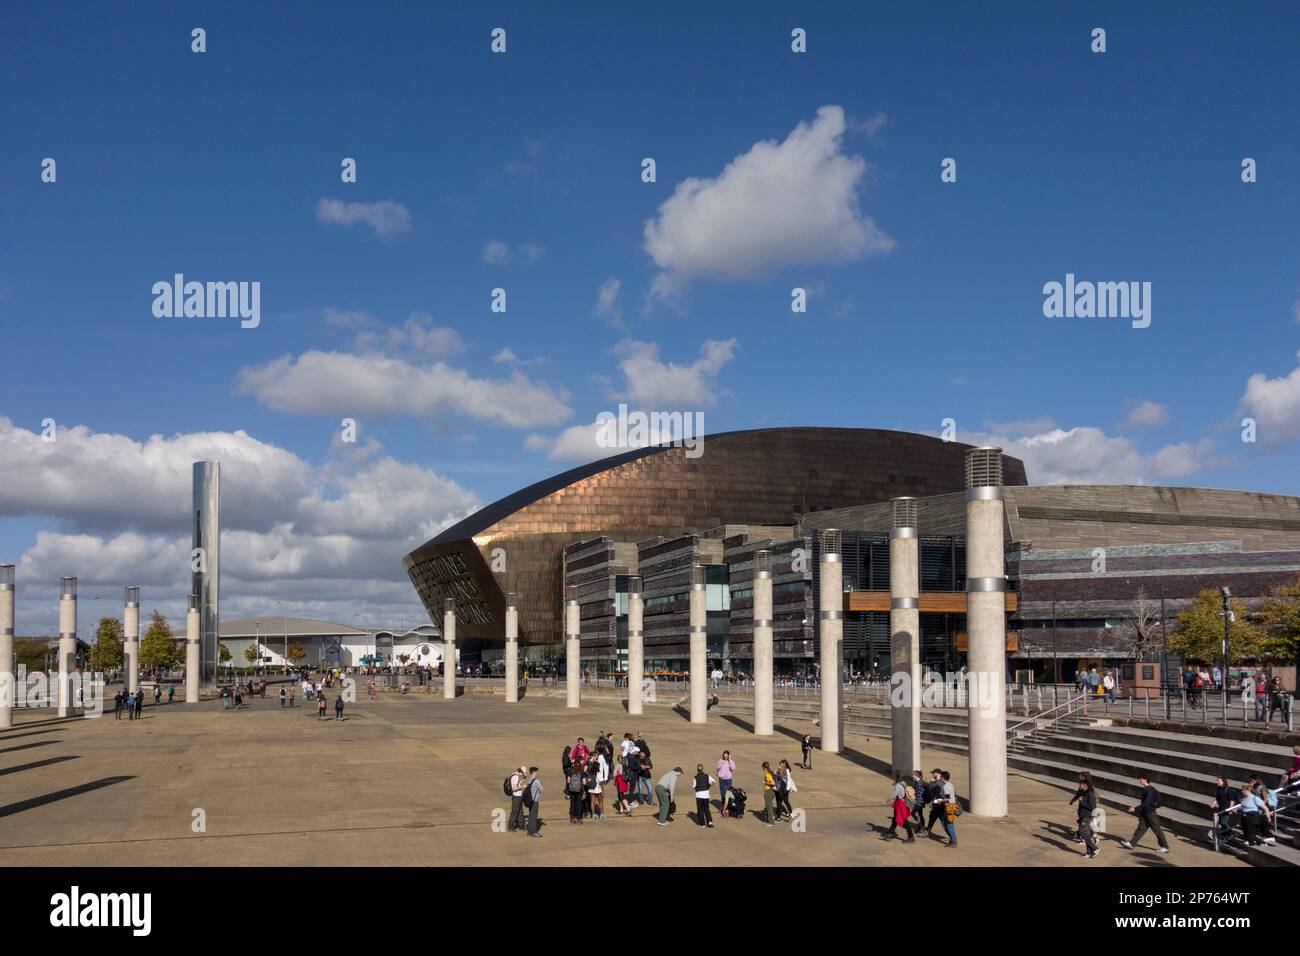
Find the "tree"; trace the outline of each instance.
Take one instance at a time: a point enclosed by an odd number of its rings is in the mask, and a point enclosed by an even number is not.
[[[261,656],[260,648],[255,645],[251,645],[245,650],[244,655],[245,659],[251,664],[259,661],[262,655]]]
[[[306,650],[299,644],[293,644],[288,651],[288,656],[294,665],[298,665],[306,658],[307,654]]]
[[[1258,607],[1258,617],[1261,625],[1267,633],[1270,650],[1277,659],[1295,661],[1300,655],[1300,578],[1296,581],[1276,588]]]
[[[25,667],[28,673],[43,672],[45,671],[49,646],[47,642],[24,638],[16,638],[14,642],[14,651],[16,658],[16,663]]]
[[[403,653],[398,655],[398,660],[402,665],[406,665],[410,659],[410,654]]]
[[[231,659],[231,653],[225,644],[221,643],[219,646],[219,661],[222,663],[228,663]]]
[[[171,630],[162,614],[155,610],[152,615],[150,625],[141,642],[140,653],[140,662],[142,667],[148,670],[169,669],[177,663],[178,657],[177,647]]]
[[[121,622],[117,618],[105,616],[100,619],[96,632],[96,640],[91,650],[91,669],[96,672],[103,673],[120,667],[123,662],[123,630]]]
[[[1127,644],[1131,651],[1131,656],[1136,660],[1146,659],[1156,646],[1159,639],[1161,627],[1160,602],[1150,599],[1143,588],[1139,588],[1132,603],[1128,607],[1126,617]]]
[[[1224,626],[1221,595],[1216,588],[1208,588],[1199,593],[1191,606],[1179,614],[1170,637],[1170,650],[1186,658],[1212,663],[1221,663]],[[1268,656],[1269,648],[1266,634],[1262,628],[1248,619],[1245,606],[1239,599],[1231,599],[1230,606],[1235,620],[1230,623],[1231,654],[1234,662]]]

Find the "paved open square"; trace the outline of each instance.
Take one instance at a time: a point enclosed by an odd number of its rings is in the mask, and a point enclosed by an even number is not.
[[[1131,853],[1118,846],[1134,829],[1131,816],[1112,814],[1099,859],[1086,861],[1068,835],[1074,816],[1066,791],[1011,774],[1009,817],[999,820],[959,817],[959,848],[949,851],[938,839],[885,843],[870,827],[888,823],[888,742],[847,733],[843,755],[814,754],[814,771],[800,771],[798,738],[815,727],[778,719],[776,736],[759,740],[740,719],[711,713],[707,725],[693,725],[665,704],[648,705],[642,718],[630,718],[616,699],[586,699],[579,711],[567,710],[562,697],[533,694],[514,706],[498,695],[470,693],[452,701],[418,692],[349,704],[344,721],[318,720],[314,708],[284,709],[270,696],[240,711],[224,711],[217,701],[145,708],[142,719],[55,719],[49,711],[19,712],[13,729],[0,733],[0,865],[482,866],[551,865],[742,866],[746,865],[911,866],[1242,866],[1240,861],[1170,835],[1173,851],[1160,857],[1151,842]],[[617,738],[640,729],[653,751],[656,778],[677,764],[688,772],[678,785],[676,822],[659,828],[649,810],[577,826],[568,824],[559,759],[564,745],[611,730]],[[751,812],[740,820],[718,818],[712,832],[695,827],[688,779],[700,762],[710,771],[723,749],[731,749],[751,810],[762,810],[760,762],[787,759],[795,766],[794,808],[806,811],[802,833],[786,824],[768,828]],[[542,840],[493,830],[494,811],[509,810],[501,780],[520,764],[539,767],[544,787]],[[968,794],[966,761],[950,753],[926,750],[923,770],[949,768],[960,797]]]

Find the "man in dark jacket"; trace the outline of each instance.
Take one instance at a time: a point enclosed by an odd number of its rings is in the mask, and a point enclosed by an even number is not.
[[[1091,777],[1085,773],[1080,778],[1077,790],[1070,802],[1078,801],[1077,818],[1078,837],[1085,847],[1085,856],[1090,859],[1099,855],[1099,842],[1093,829],[1093,817],[1097,807],[1096,794],[1091,785]]]
[[[1136,814],[1139,820],[1138,826],[1131,840],[1122,841],[1121,845],[1127,849],[1133,849],[1148,829],[1153,831],[1159,844],[1157,852],[1163,854],[1169,852],[1169,846],[1157,816],[1157,810],[1159,806],[1159,793],[1151,784],[1148,776],[1144,774],[1139,777],[1139,783],[1143,790],[1143,795],[1140,804],[1129,808],[1129,811]]]

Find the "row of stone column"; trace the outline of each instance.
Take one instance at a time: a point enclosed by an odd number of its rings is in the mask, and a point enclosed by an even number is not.
[[[64,576],[60,581],[58,647],[57,651],[58,697],[58,716],[67,717],[73,714],[72,676],[75,672],[78,640],[78,578]],[[16,676],[14,661],[16,588],[15,567],[11,564],[0,564],[0,729],[12,728]],[[123,672],[126,689],[132,692],[139,691],[139,662],[140,658],[139,587],[126,587],[123,614]],[[197,703],[199,699],[199,614],[195,598],[191,596],[187,619],[186,662],[186,702]]]

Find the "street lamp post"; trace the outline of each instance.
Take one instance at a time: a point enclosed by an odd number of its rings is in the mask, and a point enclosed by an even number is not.
[[[1227,696],[1229,683],[1230,663],[1230,624],[1233,618],[1230,602],[1231,595],[1228,587],[1224,586],[1220,588],[1223,601],[1224,632],[1223,647],[1223,674],[1221,688],[1223,722],[1227,723]]]

